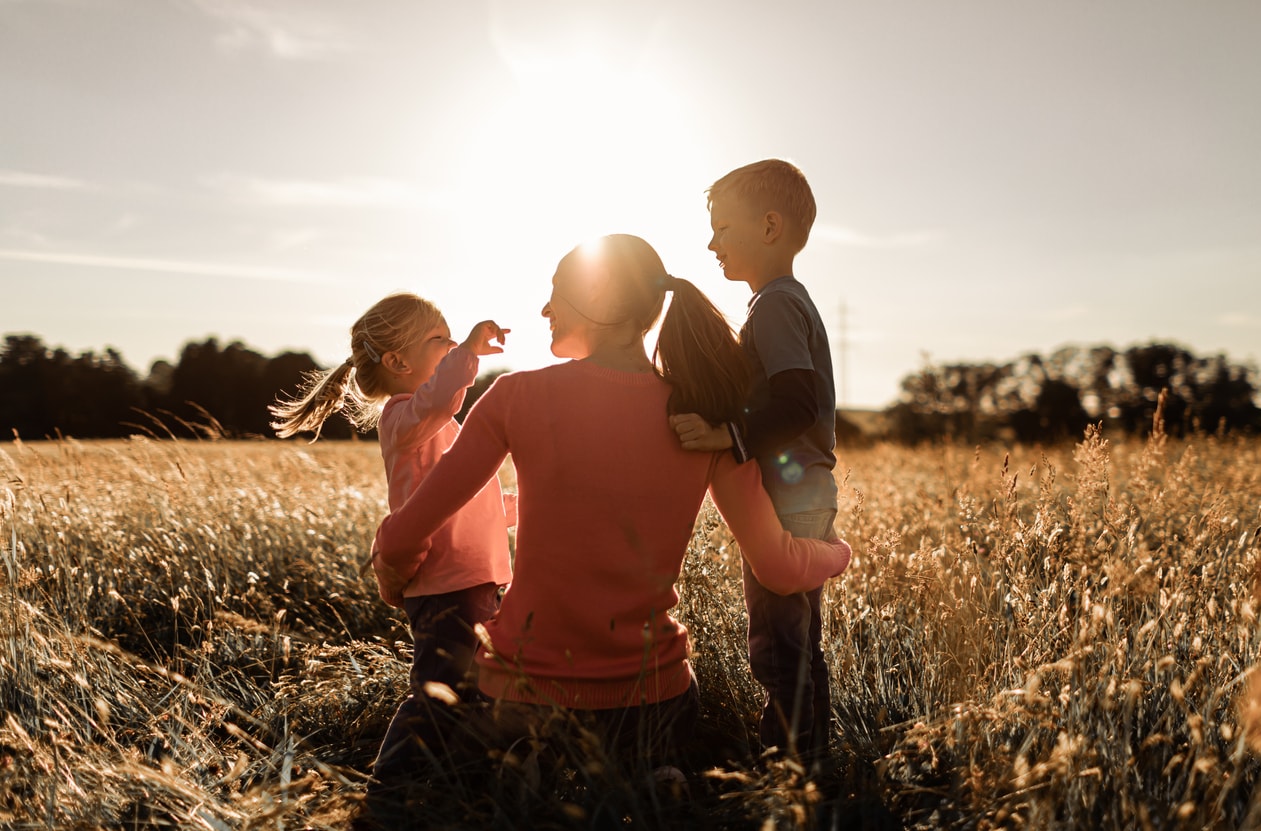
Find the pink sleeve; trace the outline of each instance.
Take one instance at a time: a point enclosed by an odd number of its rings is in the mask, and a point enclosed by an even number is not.
[[[385,518],[377,530],[374,545],[374,556],[390,568],[410,579],[428,553],[429,537],[476,494],[498,471],[508,453],[506,434],[507,407],[511,399],[505,381],[512,376],[504,376],[496,381],[470,412],[456,440],[404,504]]]
[[[517,494],[513,492],[502,492],[502,500],[507,527],[512,528],[517,525],[518,512],[517,509]]]
[[[443,357],[435,370],[434,375],[409,398],[390,408],[390,418],[382,422],[381,429],[390,431],[390,439],[394,446],[415,445],[431,439],[462,407],[466,391],[474,383],[479,365],[479,358],[469,349],[456,347]]]
[[[849,545],[839,539],[826,541],[794,537],[784,530],[762,485],[760,469],[754,460],[738,465],[728,453],[721,453],[710,482],[710,494],[740,547],[744,557],[756,577],[768,589],[782,595],[811,590],[843,572],[850,562],[851,552]]]

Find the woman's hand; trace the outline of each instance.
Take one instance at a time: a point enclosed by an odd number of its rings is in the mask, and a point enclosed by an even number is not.
[[[408,583],[409,579],[385,563],[375,552],[371,562],[377,582],[379,595],[386,604],[395,608],[403,608],[403,591]]]
[[[848,567],[852,561],[852,548],[847,542],[839,537],[833,530],[833,535],[825,540],[831,546],[843,556],[839,563],[839,567],[837,571],[831,575],[831,578],[839,577]]]

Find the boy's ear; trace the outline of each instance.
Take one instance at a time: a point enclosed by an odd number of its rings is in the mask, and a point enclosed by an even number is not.
[[[770,244],[774,242],[784,233],[784,221],[782,215],[776,211],[771,211],[764,214],[763,227],[763,243]]]

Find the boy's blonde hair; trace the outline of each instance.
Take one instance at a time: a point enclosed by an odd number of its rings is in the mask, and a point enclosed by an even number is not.
[[[800,252],[806,244],[817,213],[816,203],[810,186],[801,170],[789,162],[777,159],[768,159],[744,166],[727,173],[707,189],[707,208],[711,210],[715,201],[728,199],[738,201],[759,212],[775,211],[785,218],[789,241],[795,246],[794,253]]]
[[[308,373],[297,398],[277,400],[268,410],[278,419],[270,424],[283,439],[302,431],[313,431],[317,439],[325,421],[335,412],[343,411],[347,419],[359,430],[366,431],[376,426],[385,402],[390,398],[386,382],[386,369],[380,364],[384,353],[405,350],[441,323],[442,315],[432,303],[412,293],[397,293],[386,297],[376,303],[351,326],[351,355],[345,362],[328,371]]]

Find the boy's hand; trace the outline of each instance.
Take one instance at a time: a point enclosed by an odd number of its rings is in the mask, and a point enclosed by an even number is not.
[[[500,328],[494,321],[487,320],[479,323],[473,328],[468,337],[461,345],[470,350],[476,355],[481,356],[502,353],[505,336],[512,330]],[[492,339],[499,342],[500,346],[495,346],[491,343]]]
[[[684,449],[707,452],[714,452],[732,448],[731,436],[725,424],[714,426],[697,414],[688,413],[669,416],[669,424],[675,431]]]

